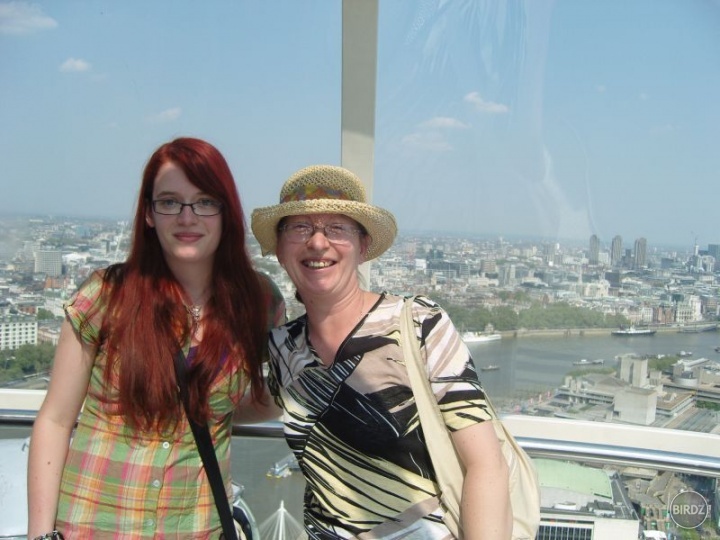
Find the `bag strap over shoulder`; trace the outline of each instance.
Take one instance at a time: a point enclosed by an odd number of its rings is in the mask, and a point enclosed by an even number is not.
[[[174,359],[178,388],[182,403],[210,484],[214,500],[219,514],[225,540],[237,540],[237,534],[224,486],[215,451],[207,424],[201,425],[191,419],[189,408],[189,400],[187,384],[187,374],[186,357],[180,349]]]
[[[464,470],[455,450],[451,436],[444,422],[435,396],[431,388],[426,367],[423,361],[412,315],[413,297],[405,300],[401,320],[400,341],[426,443],[436,474],[436,479],[441,491],[440,499],[445,511],[444,522],[455,538],[462,538],[460,515]],[[534,540],[539,527],[541,498],[537,473],[531,459],[513,437],[498,416],[487,394],[485,394],[488,408],[492,411],[493,418],[492,423],[509,467],[510,480],[509,484],[511,505],[513,514],[512,540]]]
[[[464,477],[464,471],[444,421],[435,395],[432,390],[424,361],[423,361],[412,315],[413,296],[404,301],[400,332],[400,339],[403,355],[425,440],[431,458],[440,492],[440,498],[445,514],[444,522],[455,538],[461,538],[460,507]]]

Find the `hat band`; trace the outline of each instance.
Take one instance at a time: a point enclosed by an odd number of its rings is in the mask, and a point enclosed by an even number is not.
[[[319,186],[306,185],[308,186],[301,186],[296,190],[286,195],[281,199],[280,203],[285,203],[293,201],[298,201],[322,199],[329,199],[352,200],[344,191],[327,188]]]

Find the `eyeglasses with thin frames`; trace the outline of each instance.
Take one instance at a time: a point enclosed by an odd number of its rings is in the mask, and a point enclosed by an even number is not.
[[[292,223],[284,225],[278,228],[284,235],[287,240],[292,243],[305,243],[318,231],[322,232],[329,242],[336,244],[348,244],[356,237],[363,232],[362,230],[347,224],[335,223],[325,225],[319,224],[301,223]]]
[[[158,199],[152,201],[153,210],[157,213],[163,215],[180,215],[186,206],[190,207],[192,211],[195,215],[204,217],[218,215],[221,211],[222,207],[222,203],[213,199],[202,199],[193,203],[183,203],[173,199]]]

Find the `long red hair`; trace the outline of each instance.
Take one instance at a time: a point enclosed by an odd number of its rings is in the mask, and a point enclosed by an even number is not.
[[[262,384],[262,359],[267,343],[267,305],[268,285],[254,270],[245,242],[245,218],[232,174],[225,159],[215,147],[201,139],[179,138],[160,146],[153,154],[145,167],[135,215],[131,250],[126,263],[110,266],[103,276],[108,308],[100,335],[107,345],[108,356],[104,379],[108,384],[117,373],[119,388],[118,407],[128,424],[136,428],[161,430],[175,425],[181,413],[173,365],[174,356],[190,337],[190,325],[183,301],[181,288],[167,265],[155,229],[146,224],[146,215],[150,211],[154,182],[160,168],[169,161],[181,168],[191,183],[210,196],[222,202],[222,230],[220,242],[214,258],[211,295],[203,310],[203,338],[188,374],[188,386],[193,419],[203,423],[209,416],[208,396],[211,384],[220,371],[232,368],[235,362],[249,379],[255,397]]]

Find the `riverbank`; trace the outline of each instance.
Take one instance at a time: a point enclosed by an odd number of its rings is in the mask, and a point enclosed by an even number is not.
[[[572,328],[570,329],[521,329],[509,331],[503,331],[499,332],[504,339],[531,337],[571,337],[578,336],[583,337],[612,336],[611,332],[616,328]],[[651,326],[658,333],[687,333],[682,326]],[[708,332],[717,333],[717,329]]]

